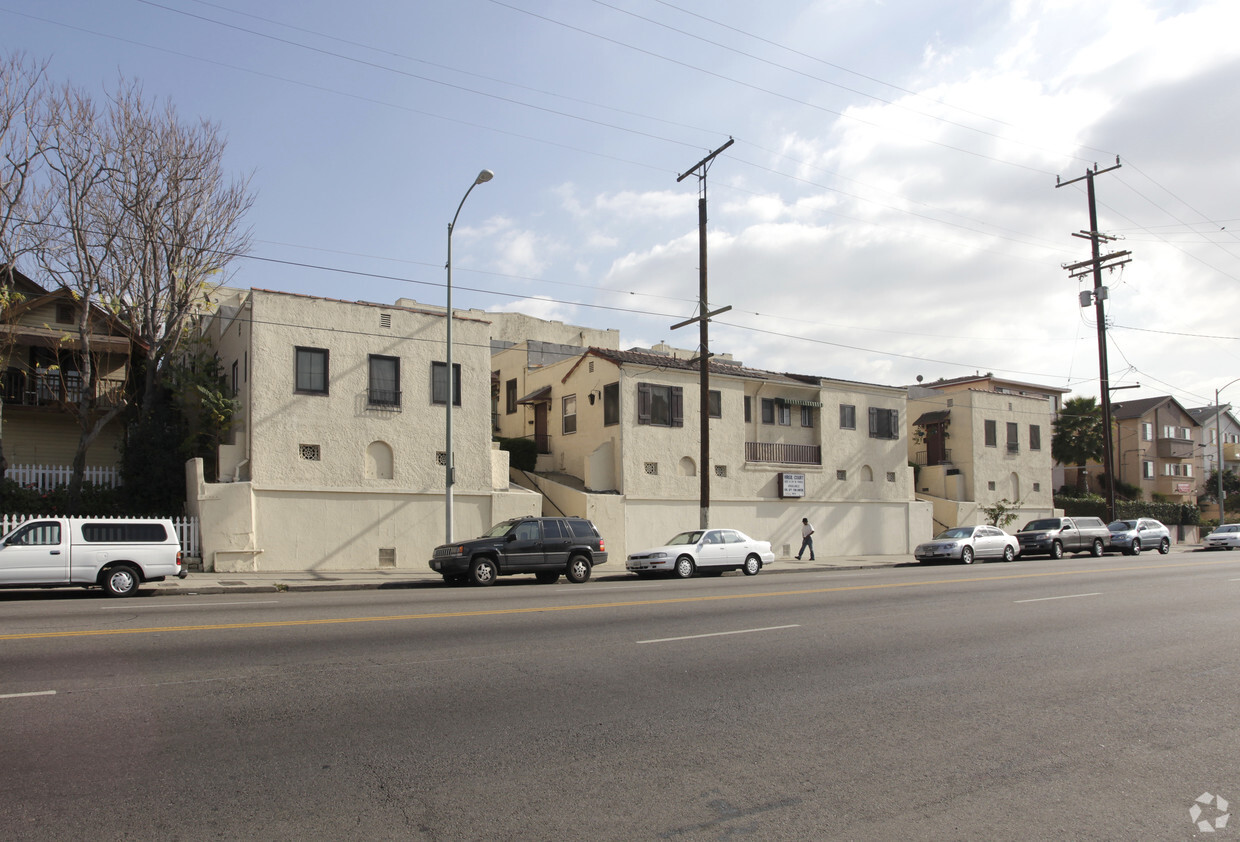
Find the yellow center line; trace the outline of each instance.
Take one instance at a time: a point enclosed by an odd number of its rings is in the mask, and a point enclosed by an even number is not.
[[[170,632],[213,631],[408,621],[577,611],[593,609],[632,607],[808,595],[829,593],[1024,579],[1076,576],[1097,573],[1111,573],[1226,564],[1232,561],[1228,560],[1177,562],[1163,564],[1027,573],[1020,573],[843,586],[751,593],[688,597],[679,597],[522,608],[504,608],[467,611],[406,614],[366,617],[336,618],[113,629],[93,629],[70,631],[24,633],[0,635],[0,641],[166,633]]]

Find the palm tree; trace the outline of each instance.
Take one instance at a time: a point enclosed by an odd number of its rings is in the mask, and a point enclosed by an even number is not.
[[[1051,452],[1054,459],[1064,465],[1076,465],[1083,469],[1077,472],[1077,488],[1081,491],[1087,491],[1087,477],[1083,468],[1089,461],[1102,462],[1104,454],[1104,434],[1101,408],[1093,397],[1077,397],[1066,401],[1060,414],[1055,421]]]

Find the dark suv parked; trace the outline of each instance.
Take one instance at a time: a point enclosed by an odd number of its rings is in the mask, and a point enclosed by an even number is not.
[[[431,569],[442,574],[446,583],[453,584],[467,581],[476,585],[492,585],[498,576],[533,572],[540,583],[555,583],[562,573],[573,583],[583,583],[589,579],[593,566],[607,562],[604,542],[595,526],[587,519],[576,517],[526,517],[508,520],[495,525],[482,537],[437,547],[429,564]]]

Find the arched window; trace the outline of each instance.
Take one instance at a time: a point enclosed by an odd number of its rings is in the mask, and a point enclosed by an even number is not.
[[[873,482],[873,473],[872,468],[868,465],[863,465],[861,469],[861,480],[864,482]]]
[[[683,476],[691,477],[696,476],[696,465],[694,460],[688,457],[685,457],[680,460],[679,466],[680,474]]]

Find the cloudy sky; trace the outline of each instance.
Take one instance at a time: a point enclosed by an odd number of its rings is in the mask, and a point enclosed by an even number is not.
[[[697,178],[676,179],[731,136],[736,142],[713,162],[708,175],[710,306],[734,308],[712,322],[711,347],[757,367],[895,385],[984,372],[1098,395],[1096,314],[1077,299],[1087,285],[1062,267],[1089,257],[1086,184],[1055,185],[1122,162],[1096,178],[1099,225],[1133,261],[1106,277],[1112,383],[1141,387],[1115,394],[1117,400],[1171,393],[1188,406],[1207,404],[1240,370],[1240,46],[1240,3],[1230,0],[1060,2],[960,0],[709,0],[263,0],[0,0],[0,30],[5,48],[50,60],[51,76],[101,93],[121,75],[142,81],[148,96],[173,99],[183,117],[216,121],[229,137],[228,168],[252,179],[254,251],[233,264],[229,283],[354,300],[443,302],[447,225],[480,168],[496,175],[471,193],[454,234],[454,304],[522,312],[621,332],[621,345],[697,345],[696,329],[670,326],[696,313],[698,285]],[[1240,383],[1221,394],[1240,404]]]

